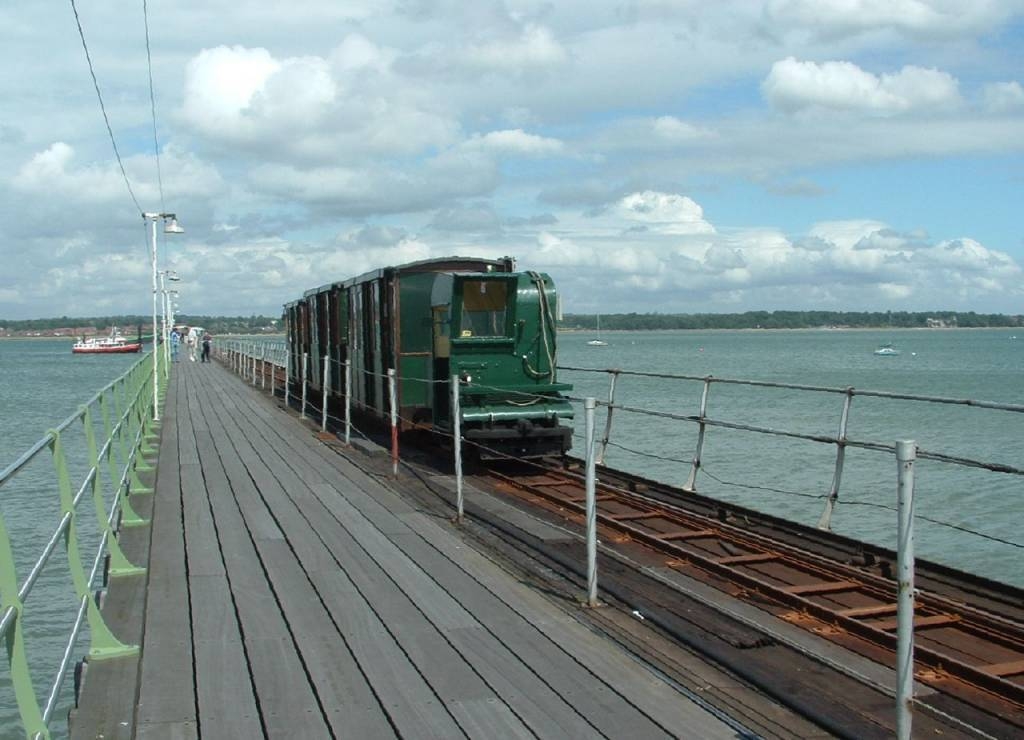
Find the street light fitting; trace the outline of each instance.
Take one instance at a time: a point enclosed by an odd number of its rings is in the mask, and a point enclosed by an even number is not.
[[[165,223],[164,229],[164,233],[173,234],[180,234],[185,232],[184,228],[179,225],[176,218],[176,214],[172,213],[160,213],[144,212],[142,216],[144,220],[150,220],[154,222],[158,219],[163,219]]]

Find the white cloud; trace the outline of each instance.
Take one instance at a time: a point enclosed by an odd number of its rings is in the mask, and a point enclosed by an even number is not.
[[[480,149],[505,154],[519,154],[529,156],[546,156],[560,154],[564,149],[564,145],[560,140],[527,133],[521,129],[492,131],[482,135],[475,135],[463,145],[470,149]]]
[[[275,58],[265,48],[223,47],[203,50],[186,65],[182,118],[194,131],[221,144],[259,153],[262,158],[341,162],[387,155],[408,155],[451,144],[457,139],[459,124],[442,112],[424,91],[391,72],[394,53],[376,46],[362,36],[349,36],[326,58],[312,56]]]
[[[820,63],[800,61],[790,57],[776,62],[762,84],[762,92],[771,105],[789,113],[811,108],[857,111],[881,115],[891,115],[924,109],[947,108],[959,105],[960,99],[957,82],[949,73],[907,65],[899,73],[876,76],[849,62],[835,61]]]
[[[135,28],[107,2],[83,8],[83,19],[109,118],[133,190],[143,209],[177,211],[188,234],[167,244],[167,258],[191,273],[184,304],[214,312],[271,311],[312,285],[384,263],[447,254],[518,254],[524,268],[551,266],[569,305],[597,299],[625,310],[734,309],[821,303],[837,306],[922,305],[1020,311],[1020,256],[1012,178],[1024,145],[1024,100],[1018,66],[1020,0],[767,0],[745,3],[641,2],[425,1],[288,4],[272,0],[180,0],[172,13],[152,15],[153,65],[162,183],[157,181],[147,78]],[[74,27],[51,23],[45,5],[15,2],[3,11],[6,62],[21,73],[0,79],[5,115],[0,130],[1,315],[95,312],[97,306],[139,310],[131,270],[146,270],[143,233],[101,119]],[[65,289],[77,272],[110,272],[113,290]],[[906,220],[892,227],[874,217],[894,213]]]
[[[609,219],[634,221],[637,211],[657,222],[681,211],[693,214],[701,207],[683,195],[639,193],[615,204],[609,211],[572,223],[571,237],[545,232],[528,260],[562,278],[565,298],[582,304],[581,311],[633,305],[641,289],[645,301],[663,311],[705,311],[709,300],[721,310],[763,308],[833,308],[846,310],[867,305],[925,310],[954,303],[974,305],[1000,299],[1007,294],[1023,297],[1021,266],[1005,253],[992,250],[969,238],[930,243],[919,230],[901,234],[882,222],[866,220],[822,222],[813,226],[802,243],[793,240],[778,229],[713,230],[705,233],[674,233],[670,230],[621,231],[614,239],[608,236]],[[599,279],[603,287],[600,294],[580,292],[586,284]],[[643,207],[621,210],[622,204],[646,203]],[[560,224],[572,221],[560,214]]]
[[[283,165],[261,165],[251,172],[253,186],[269,196],[297,201],[326,211],[335,216],[363,216],[374,214],[411,212],[440,207],[451,199],[481,195],[489,192],[497,183],[497,170],[493,160],[473,153],[448,153],[434,158],[422,166],[407,170],[397,167],[323,167],[301,168]]]
[[[34,196],[59,197],[65,210],[79,204],[122,203],[129,197],[125,178],[116,162],[107,160],[102,164],[78,165],[75,149],[63,142],[55,142],[45,150],[37,153],[19,167],[11,182],[15,189]],[[162,163],[166,173],[163,178],[163,193],[169,197],[186,194],[191,197],[213,196],[223,192],[224,184],[218,173],[203,162],[172,147],[162,152]],[[154,157],[137,155],[124,160],[129,182],[135,195],[143,202],[159,203],[160,194]]]
[[[1024,88],[1018,81],[987,83],[983,88],[983,101],[986,108],[994,112],[1005,112],[1024,109]]]
[[[465,66],[485,71],[496,71],[517,73],[548,69],[566,62],[569,56],[566,50],[556,38],[550,29],[535,25],[526,25],[517,36],[470,44],[462,50],[459,60]]]
[[[657,231],[674,234],[704,234],[714,232],[714,228],[703,218],[703,209],[688,196],[650,191],[644,191],[627,195],[615,204],[614,213],[627,220],[642,223]]]
[[[804,30],[825,38],[889,30],[916,37],[941,39],[978,33],[989,29],[1012,15],[1015,10],[1015,3],[996,0],[977,0],[968,4],[957,0],[770,0],[765,9],[766,16],[779,28]]]

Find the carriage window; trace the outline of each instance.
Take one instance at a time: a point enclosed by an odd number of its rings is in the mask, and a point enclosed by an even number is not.
[[[462,293],[463,301],[460,331],[462,337],[506,337],[506,312],[508,300],[508,285],[506,281],[498,280],[468,280],[462,283]]]

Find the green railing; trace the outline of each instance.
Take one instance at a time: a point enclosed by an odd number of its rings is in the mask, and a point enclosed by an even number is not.
[[[153,415],[152,355],[151,351],[45,436],[0,473],[0,497],[7,493],[7,485],[49,449],[54,470],[42,477],[41,494],[55,493],[60,519],[24,580],[18,580],[15,556],[4,515],[0,508],[0,638],[5,643],[10,681],[26,738],[50,738],[49,726],[85,623],[89,636],[89,661],[135,654],[140,648],[120,642],[106,625],[91,590],[106,556],[108,577],[143,573],[144,569],[133,566],[124,555],[115,536],[119,528],[147,524],[131,509],[129,494],[152,492],[142,484],[137,473],[153,469],[146,457],[156,455]],[[62,539],[65,546],[73,601],[78,610],[62,649],[61,658],[43,692],[46,698],[41,701],[33,682],[25,636],[25,626],[33,624],[34,611],[25,604]],[[91,533],[97,544],[91,558],[84,561],[79,547],[84,533]],[[78,507],[91,493],[94,521]],[[42,670],[37,659],[31,663],[37,673]],[[71,477],[81,474],[81,479],[75,488]],[[43,538],[27,537],[31,545]],[[26,548],[19,539],[19,555]],[[31,474],[40,478],[37,468]]]

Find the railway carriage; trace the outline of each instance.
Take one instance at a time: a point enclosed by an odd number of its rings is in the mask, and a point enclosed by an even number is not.
[[[313,393],[322,393],[326,384],[334,415],[345,397],[344,362],[351,363],[351,400],[354,413],[383,422],[391,417],[387,370],[396,370],[399,430],[425,429],[444,434],[452,431],[450,378],[459,376],[462,433],[483,458],[532,457],[565,453],[571,446],[571,429],[559,422],[572,418],[572,405],[560,394],[572,387],[556,381],[556,290],[549,275],[533,272],[516,272],[513,258],[492,259],[449,257],[379,269],[345,281],[331,283],[306,292],[302,298],[285,305],[291,379],[300,378],[303,354],[308,355],[307,382]],[[329,357],[327,378],[323,377],[323,357]]]

